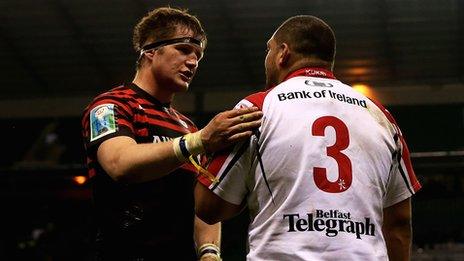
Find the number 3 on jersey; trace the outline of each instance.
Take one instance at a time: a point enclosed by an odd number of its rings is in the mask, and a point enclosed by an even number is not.
[[[313,167],[313,178],[318,188],[326,192],[333,193],[340,193],[346,190],[351,186],[352,180],[352,165],[350,160],[342,151],[348,147],[350,142],[349,137],[348,129],[344,122],[337,118],[332,116],[325,116],[317,119],[312,126],[312,136],[325,136],[325,129],[329,126],[334,128],[336,136],[336,142],[331,146],[327,147],[326,152],[327,156],[332,157],[337,162],[338,168],[338,179],[333,182],[328,180],[326,171],[328,169],[321,167]]]

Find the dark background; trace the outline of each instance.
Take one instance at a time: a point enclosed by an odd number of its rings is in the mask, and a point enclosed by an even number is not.
[[[293,14],[311,14],[323,18],[334,28],[338,42],[335,76],[348,84],[367,83],[378,98],[394,115],[408,142],[415,171],[424,188],[413,199],[414,260],[464,260],[464,109],[464,0],[428,0],[276,1],[152,1],[130,0],[99,1],[95,0],[0,0],[0,125],[3,153],[0,162],[0,260],[89,260],[92,250],[93,225],[89,184],[78,185],[72,178],[85,175],[83,148],[80,132],[80,113],[93,95],[124,82],[131,81],[136,54],[131,49],[131,30],[136,21],[151,8],[167,4],[188,8],[201,19],[208,34],[209,41],[206,55],[188,94],[179,98],[175,105],[202,127],[217,112],[231,107],[245,94],[262,89],[264,82],[264,56],[265,44],[277,25]],[[225,260],[244,260],[248,213],[243,213],[236,218],[225,222],[223,229],[223,255]]]

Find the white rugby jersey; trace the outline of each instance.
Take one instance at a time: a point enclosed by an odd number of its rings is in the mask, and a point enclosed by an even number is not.
[[[407,146],[395,121],[386,109],[334,78],[330,71],[313,68],[303,68],[293,73],[283,82],[270,90],[251,95],[241,101],[237,106],[257,106],[263,110],[263,122],[257,136],[213,158],[207,169],[217,177],[217,183],[202,177],[200,181],[224,200],[237,205],[246,200],[250,211],[251,221],[249,228],[249,249],[247,260],[388,260],[386,245],[381,231],[383,209],[410,197],[421,187],[413,171]]]

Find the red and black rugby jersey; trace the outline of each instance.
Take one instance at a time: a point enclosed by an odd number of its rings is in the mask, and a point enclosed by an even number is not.
[[[192,165],[186,164],[161,178],[142,183],[122,184],[111,179],[97,161],[96,151],[102,142],[116,136],[130,136],[138,143],[152,143],[163,142],[190,132],[198,131],[195,125],[188,119],[167,104],[163,104],[134,84],[115,88],[96,97],[85,110],[82,121],[84,141],[87,153],[88,171],[92,181],[94,211],[98,229],[97,244],[98,251],[105,255],[115,256],[118,260],[127,255],[146,258],[152,260],[160,253],[181,250],[179,258],[183,260],[196,260],[195,247],[193,240],[193,230],[194,208],[193,190],[195,170]]]
[[[133,138],[138,143],[152,143],[163,142],[188,133],[197,131],[197,127],[186,117],[170,106],[170,104],[163,104],[152,96],[134,84],[128,86],[124,85],[115,88],[96,97],[87,107],[84,112],[82,120],[84,142],[87,153],[87,160],[89,177],[95,176],[96,155],[96,151],[102,142],[113,137],[120,136],[128,136]]]

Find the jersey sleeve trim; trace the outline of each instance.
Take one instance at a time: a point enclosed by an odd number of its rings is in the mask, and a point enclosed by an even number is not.
[[[129,127],[122,125],[121,124],[118,131],[104,136],[98,139],[91,142],[89,142],[89,149],[97,149],[100,144],[109,139],[120,136],[125,136],[130,137],[134,139],[135,138],[133,133],[131,129]]]
[[[228,164],[227,164],[222,172],[221,174],[220,172],[220,176],[217,183],[213,185],[214,186],[210,189],[214,191],[225,177],[226,177],[229,172],[235,164],[241,157],[247,148],[248,147],[247,144],[249,143],[244,142],[244,143],[236,145],[238,147],[239,147],[236,153],[234,154],[233,152],[230,156],[234,155],[233,156],[233,157]]]
[[[384,209],[394,205],[406,199],[411,197],[413,195],[408,192],[410,191],[404,191],[404,192],[398,195],[389,202],[384,205],[383,207]]]
[[[415,194],[421,187],[420,183],[417,182],[413,184],[411,184],[411,179],[406,176],[407,174],[405,173],[408,173],[408,176],[410,176],[409,171],[405,171],[405,167],[408,165],[402,160],[402,156],[401,153],[398,153],[398,159],[397,159],[399,163],[398,166],[398,168],[403,179],[405,183],[407,188],[411,195]]]
[[[241,157],[247,148],[247,142],[237,144],[233,149],[224,150],[218,154],[213,155],[213,158],[209,164],[208,163],[207,169],[213,176],[217,178],[217,182],[213,183],[209,178],[203,176],[199,176],[198,180],[200,182],[211,190],[214,191],[221,182],[227,175],[234,165]]]
[[[402,149],[400,165],[400,171],[402,168],[402,164],[403,164],[407,173],[410,182],[412,186],[413,193],[411,194],[415,194],[421,187],[421,186],[416,176],[411,163],[409,150],[405,141],[405,140],[401,134],[399,135],[402,145]]]

